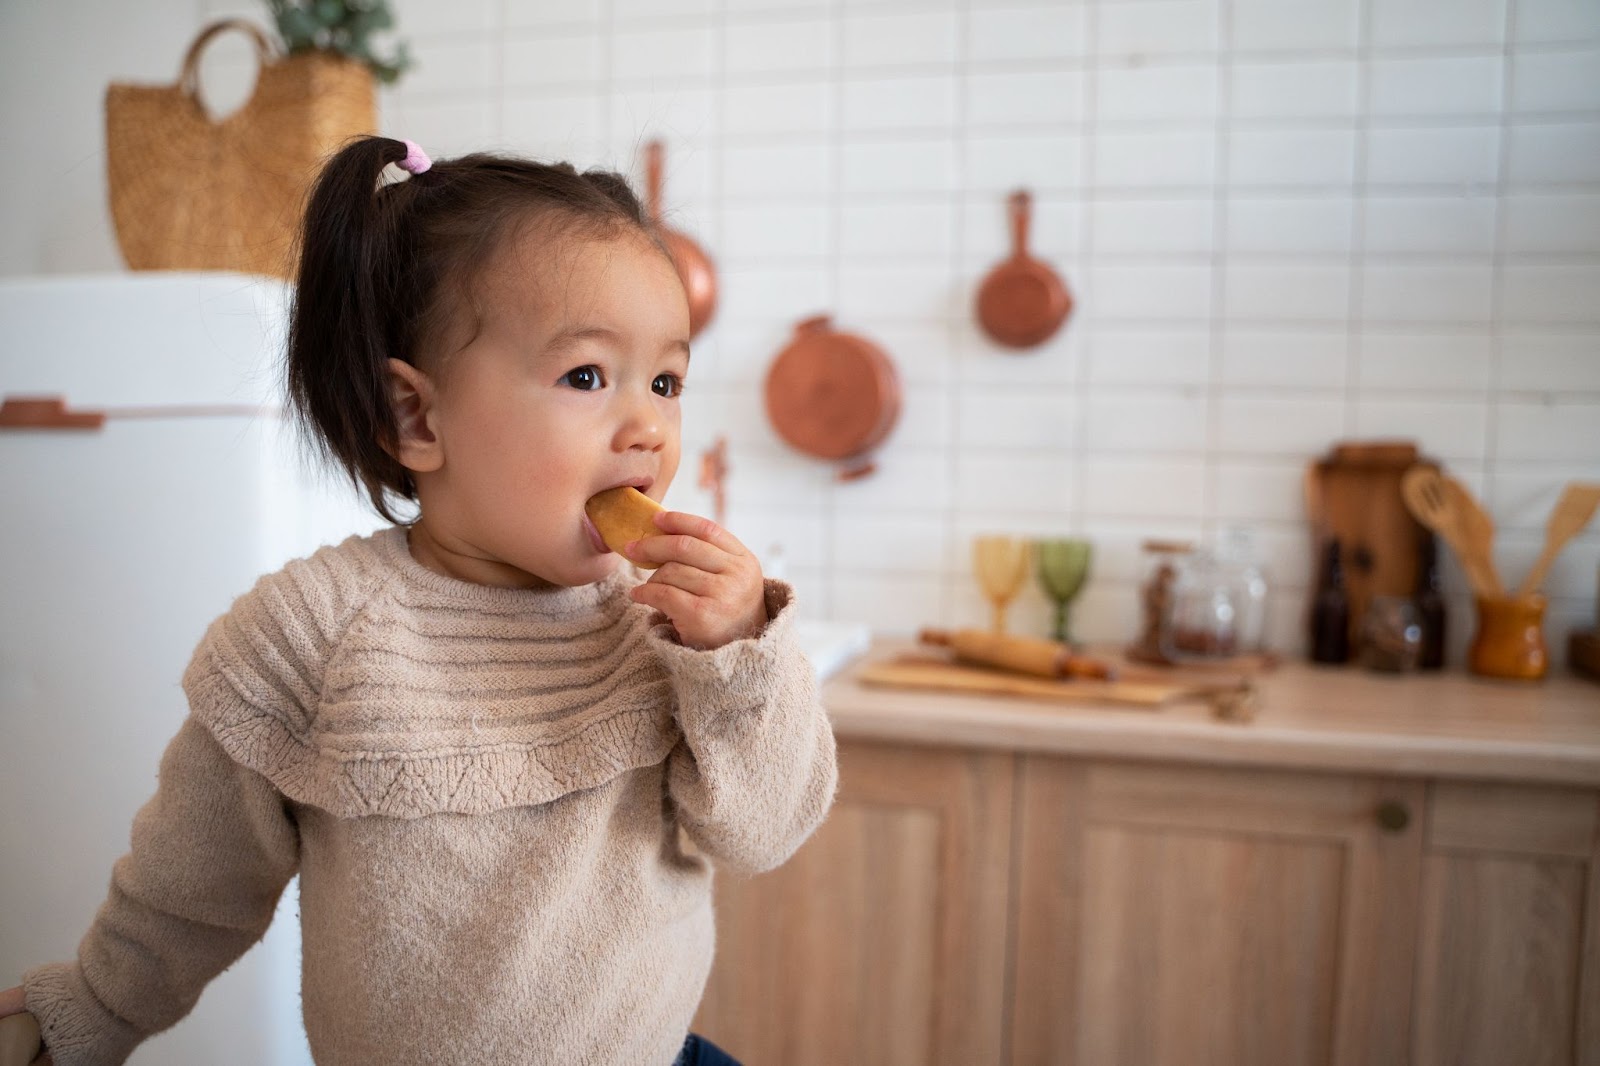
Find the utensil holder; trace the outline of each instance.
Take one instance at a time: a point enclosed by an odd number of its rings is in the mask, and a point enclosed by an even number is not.
[[[1548,656],[1543,629],[1547,600],[1539,593],[1516,597],[1476,598],[1477,628],[1469,652],[1468,660],[1470,671],[1481,676],[1517,680],[1540,680],[1548,670]]]

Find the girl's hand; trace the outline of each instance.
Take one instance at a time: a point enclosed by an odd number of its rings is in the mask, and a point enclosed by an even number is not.
[[[643,538],[625,545],[625,558],[661,564],[650,579],[630,592],[633,600],[665,613],[685,646],[699,650],[709,650],[759,633],[769,620],[765,608],[763,577],[758,560],[730,533],[709,519],[681,512],[663,511],[653,517],[664,535]]]
[[[25,1013],[24,990],[19,986],[0,991],[0,1020]],[[8,1032],[4,1039],[0,1041],[0,1066],[25,1066],[26,1060],[12,1060],[6,1056],[14,1054],[27,1054],[26,1050],[20,1050],[19,1038]],[[27,1066],[51,1066],[52,1061],[49,1054],[45,1053],[33,1059]],[[33,1027],[28,1032],[36,1034],[37,1028]]]

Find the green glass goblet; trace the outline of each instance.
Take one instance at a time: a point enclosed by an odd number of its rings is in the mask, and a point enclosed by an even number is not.
[[[1038,574],[1040,585],[1055,607],[1053,636],[1055,640],[1070,644],[1069,627],[1069,609],[1072,602],[1081,590],[1087,579],[1092,554],[1090,541],[1082,538],[1053,538],[1039,541],[1037,546]]]

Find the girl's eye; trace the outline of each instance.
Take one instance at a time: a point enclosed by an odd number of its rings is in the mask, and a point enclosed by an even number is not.
[[[670,398],[678,396],[682,393],[684,386],[684,380],[675,374],[666,373],[656,376],[652,384],[653,390],[657,395]]]
[[[581,391],[593,391],[602,387],[602,381],[600,373],[597,367],[590,365],[586,365],[574,369],[566,373],[561,380]]]

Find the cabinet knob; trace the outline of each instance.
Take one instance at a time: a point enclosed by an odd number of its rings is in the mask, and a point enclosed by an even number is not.
[[[1379,803],[1376,813],[1376,820],[1380,828],[1386,832],[1397,833],[1404,831],[1409,824],[1411,816],[1407,806],[1402,802],[1391,800]]]

